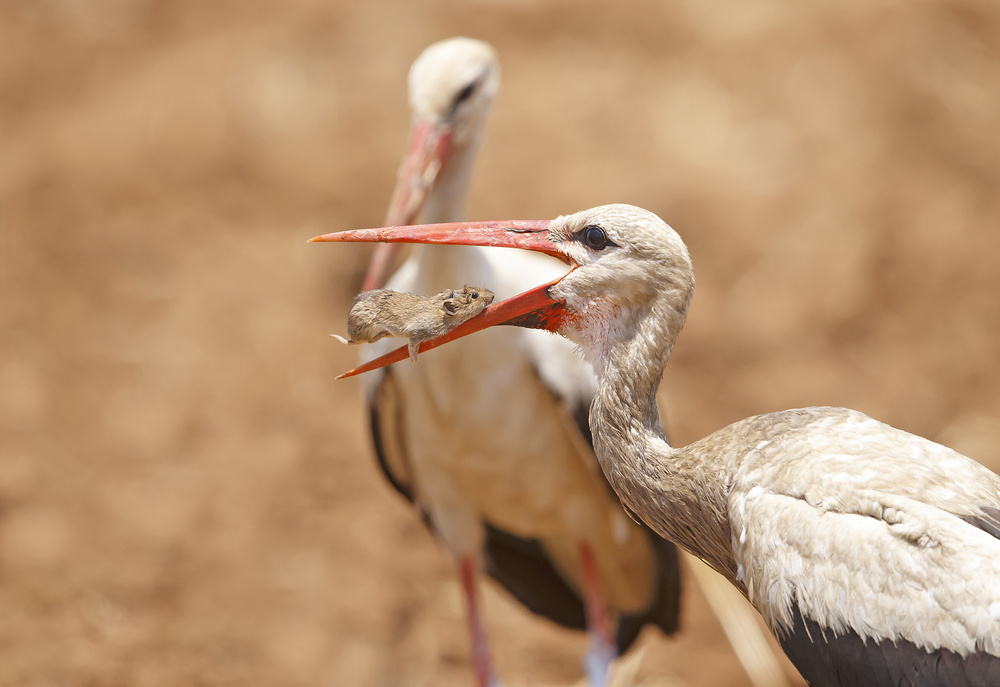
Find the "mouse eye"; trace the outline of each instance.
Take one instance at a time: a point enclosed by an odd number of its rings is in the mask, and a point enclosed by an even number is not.
[[[597,225],[588,225],[581,233],[585,244],[591,249],[597,251],[602,250],[609,245],[616,245],[608,239],[607,235],[604,229]]]
[[[472,292],[471,297],[473,300],[478,299],[479,295],[478,292]]]

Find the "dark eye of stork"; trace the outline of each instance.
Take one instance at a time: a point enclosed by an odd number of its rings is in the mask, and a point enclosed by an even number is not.
[[[597,251],[601,251],[609,245],[617,245],[608,239],[607,235],[604,229],[597,225],[588,225],[582,230],[581,235],[584,243],[591,249]]]
[[[459,92],[455,98],[454,103],[457,105],[463,102],[469,98],[473,93],[475,89],[476,82],[472,82],[466,86]]]
[[[450,110],[449,117],[453,118],[461,104],[468,100],[472,96],[475,91],[478,81],[473,81],[466,86],[460,91],[456,95],[451,105]]]

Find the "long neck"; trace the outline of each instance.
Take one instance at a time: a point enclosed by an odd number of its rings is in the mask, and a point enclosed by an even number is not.
[[[420,213],[420,223],[436,223],[461,221],[465,219],[465,202],[476,156],[482,137],[482,132],[478,132],[464,145],[456,149],[442,170]],[[473,279],[463,267],[472,263],[471,257],[476,253],[476,249],[465,246],[429,246],[419,245],[413,247],[413,253],[419,265],[419,278],[425,283],[421,285],[431,289],[460,288],[463,284],[458,282],[465,279]]]
[[[705,561],[736,583],[736,569],[725,510],[727,471],[712,463],[711,457],[698,453],[697,445],[675,450],[668,443],[661,426],[656,401],[656,393],[677,332],[683,324],[684,315],[668,304],[660,303],[660,311],[643,318],[636,328],[636,334],[605,351],[605,363],[598,371],[598,391],[590,413],[597,457],[610,482],[625,504],[653,529]]]
[[[426,200],[420,216],[421,223],[436,223],[461,221],[465,219],[465,203],[475,161],[483,136],[483,130],[475,132],[463,145],[455,147],[450,158],[441,171],[432,190]]]

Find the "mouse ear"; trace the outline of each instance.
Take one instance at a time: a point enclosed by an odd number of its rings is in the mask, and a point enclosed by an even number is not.
[[[455,315],[457,311],[457,306],[455,301],[451,299],[448,299],[443,302],[442,306],[444,310],[447,315]]]

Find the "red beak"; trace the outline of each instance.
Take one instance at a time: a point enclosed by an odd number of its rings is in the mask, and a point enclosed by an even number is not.
[[[448,162],[452,154],[452,131],[451,127],[437,128],[425,123],[416,123],[413,129],[408,152],[400,167],[397,182],[385,220],[387,226],[411,225],[416,219],[427,197],[433,188],[440,172]],[[386,243],[375,248],[361,288],[367,290],[381,287],[384,283],[399,246]]]
[[[571,265],[571,261],[547,235],[550,222],[546,221],[468,222],[366,229],[327,234],[310,239],[311,242],[364,242],[415,243],[486,246],[518,248],[540,252],[556,257]],[[418,351],[423,352],[491,326],[509,325],[558,331],[566,316],[564,303],[549,296],[550,287],[559,282],[561,278],[490,306],[481,313],[440,336],[421,342]],[[407,346],[402,346],[392,352],[340,375],[338,379],[380,368],[408,357]]]

